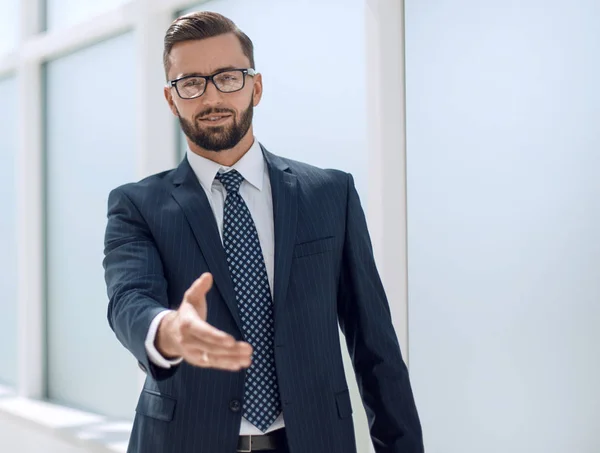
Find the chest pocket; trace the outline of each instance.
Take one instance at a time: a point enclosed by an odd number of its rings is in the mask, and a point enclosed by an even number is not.
[[[293,257],[296,258],[318,254],[333,250],[335,245],[335,236],[330,236],[301,243],[295,245],[293,253]]]

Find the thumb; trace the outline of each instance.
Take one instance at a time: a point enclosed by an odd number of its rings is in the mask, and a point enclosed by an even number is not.
[[[206,321],[207,316],[206,295],[212,286],[213,282],[213,276],[209,273],[204,273],[196,280],[186,292],[184,296],[184,301],[192,305],[203,320]]]

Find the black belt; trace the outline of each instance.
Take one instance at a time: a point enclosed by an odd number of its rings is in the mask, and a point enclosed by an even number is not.
[[[281,448],[286,445],[286,440],[285,429],[284,428],[262,435],[244,435],[239,437],[237,448],[237,452],[249,452],[271,450],[275,450]]]

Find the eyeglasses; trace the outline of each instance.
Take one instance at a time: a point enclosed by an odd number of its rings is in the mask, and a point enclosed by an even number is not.
[[[209,81],[211,81],[220,92],[227,93],[231,93],[239,91],[245,87],[246,75],[254,77],[257,71],[251,69],[231,69],[218,72],[210,76],[191,75],[182,77],[168,82],[170,86],[175,88],[181,99],[193,99],[202,96],[206,90]]]

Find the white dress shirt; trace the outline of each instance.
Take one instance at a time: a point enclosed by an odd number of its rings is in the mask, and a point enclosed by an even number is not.
[[[272,297],[273,297],[274,259],[274,227],[271,185],[268,170],[259,142],[255,140],[252,146],[244,156],[231,167],[226,167],[187,150],[187,157],[190,165],[205,192],[217,222],[219,232],[222,240],[223,232],[223,217],[226,189],[215,177],[218,172],[226,172],[235,169],[245,178],[240,187],[240,194],[247,205],[256,227],[266,267]],[[159,323],[170,310],[165,310],[155,317],[150,326],[145,343],[146,350],[150,360],[156,365],[165,368],[169,368],[180,363],[182,359],[174,360],[167,360],[158,351],[155,346],[155,339]],[[242,417],[240,435],[262,435],[261,431]],[[284,427],[283,412],[266,432],[269,432]]]

